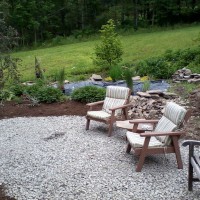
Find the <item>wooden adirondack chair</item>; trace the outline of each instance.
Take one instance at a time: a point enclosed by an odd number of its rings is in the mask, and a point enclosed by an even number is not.
[[[128,143],[126,151],[128,154],[133,149],[135,155],[139,155],[139,161],[135,171],[140,172],[143,166],[144,162],[146,156],[152,154],[158,154],[175,153],[179,169],[183,168],[178,141],[179,137],[185,133],[176,131],[182,125],[186,123],[191,115],[191,111],[187,111],[182,107],[170,101],[165,108],[164,114],[160,120],[133,120],[129,123],[134,123],[133,130],[135,131],[127,131],[126,135]],[[152,132],[147,131],[143,133],[137,133],[137,128],[139,123],[153,123],[155,128]]]
[[[101,101],[87,104],[88,107],[89,105],[89,110],[87,113],[86,117],[87,121],[86,126],[86,130],[89,130],[90,120],[93,120],[103,122],[109,125],[108,136],[111,136],[112,132],[113,124],[117,119],[117,115],[121,115],[122,114],[124,119],[128,119],[128,115],[127,108],[133,105],[128,105],[131,92],[129,88],[116,86],[108,86],[106,92],[106,96],[104,101]],[[96,111],[93,110],[93,108],[98,105],[102,105],[102,110]]]
[[[188,190],[191,191],[193,190],[193,182],[200,182],[200,155],[195,155],[194,147],[197,146],[199,146],[200,148],[200,141],[192,140],[186,140],[188,141],[184,141],[182,145],[184,146],[188,146],[189,144],[189,159],[188,176]],[[194,172],[196,173],[196,177],[194,177]]]

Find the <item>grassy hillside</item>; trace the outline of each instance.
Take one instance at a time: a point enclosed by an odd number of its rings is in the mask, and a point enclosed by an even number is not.
[[[36,56],[40,62],[42,69],[45,69],[45,74],[48,76],[55,74],[56,70],[60,69],[64,67],[66,71],[66,78],[71,79],[75,79],[75,75],[79,73],[83,75],[86,70],[92,72],[97,67],[93,66],[91,57],[93,56],[94,50],[94,46],[100,41],[96,40],[92,41],[82,42],[78,43],[70,44],[48,48],[41,49],[28,51],[23,51],[15,53],[13,55],[22,59],[22,65],[20,68],[20,70],[23,75],[22,80],[30,80],[34,79],[34,57]],[[121,36],[121,40],[123,45],[123,49],[124,51],[122,64],[125,63],[131,63],[150,57],[159,55],[163,53],[168,49],[174,49],[187,48],[196,45],[193,39],[197,38],[198,34],[200,31],[200,26],[196,26],[194,27],[189,27],[178,29],[163,31],[159,31],[155,32],[147,33],[134,34],[126,36]]]

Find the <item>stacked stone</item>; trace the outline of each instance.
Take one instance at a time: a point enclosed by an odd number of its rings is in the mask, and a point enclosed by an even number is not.
[[[129,114],[130,118],[138,118],[153,119],[157,119],[161,117],[163,115],[164,109],[165,106],[168,101],[172,101],[176,102],[178,97],[177,95],[173,93],[163,92],[160,90],[149,90],[151,91],[143,92],[137,92],[137,96],[132,96],[130,102],[134,106],[129,110]]]
[[[186,68],[181,68],[183,69],[178,70],[173,74],[175,75],[172,75],[173,82],[177,82],[186,81],[190,83],[199,83],[200,81],[200,74],[194,73],[193,74],[191,70]]]

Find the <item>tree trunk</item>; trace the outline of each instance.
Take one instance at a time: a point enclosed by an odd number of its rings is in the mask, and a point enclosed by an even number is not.
[[[138,0],[134,0],[134,30],[136,31],[138,28],[138,10],[137,6]]]

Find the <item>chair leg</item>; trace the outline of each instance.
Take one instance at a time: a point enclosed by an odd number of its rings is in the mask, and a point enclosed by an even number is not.
[[[131,149],[131,147],[130,143],[127,144],[126,153],[130,153]]]
[[[178,142],[178,138],[175,136],[172,137],[172,138],[174,146],[176,156],[178,167],[178,169],[183,169],[183,166],[181,157],[180,150]]]
[[[192,191],[193,185],[193,167],[190,161],[189,162],[188,175],[188,190],[191,191]]]
[[[149,143],[150,141],[150,137],[146,137],[144,143],[144,144],[142,148],[141,154],[140,155],[138,164],[136,168],[136,172],[141,172],[144,162],[148,148]]]
[[[113,123],[110,123],[109,126],[108,137],[110,137],[112,135]]]
[[[86,130],[89,130],[90,120],[91,119],[87,119],[86,126]]]
[[[189,145],[189,160],[188,175],[188,190],[191,191],[192,191],[193,185],[193,167],[191,163],[191,160],[194,153],[194,146],[193,145]]]
[[[125,120],[128,120],[128,113],[126,108],[125,107],[124,112]]]
[[[112,112],[111,117],[109,125],[108,137],[110,137],[112,134],[113,124],[115,120],[115,115],[114,117],[115,112],[113,110]]]

